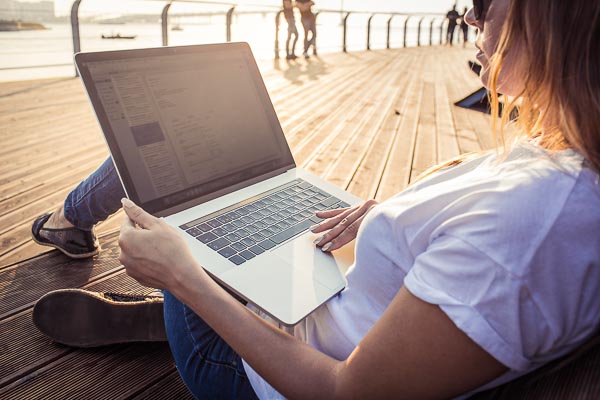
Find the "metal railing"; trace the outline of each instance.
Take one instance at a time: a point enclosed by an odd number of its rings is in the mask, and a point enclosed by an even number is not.
[[[430,18],[429,31],[429,45],[433,45],[433,29],[435,21],[441,21],[439,25],[439,39],[438,44],[442,44],[445,18],[445,14],[426,13],[428,14],[414,13],[384,12],[373,13],[362,11],[349,11],[320,9],[316,14],[316,18],[323,13],[330,13],[342,15],[342,51],[347,52],[348,19],[353,15],[363,14],[369,16],[366,26],[367,34],[366,49],[371,51],[372,29],[372,21],[376,15],[389,16],[386,25],[386,48],[391,49],[391,40],[392,22],[394,18],[404,17],[403,34],[403,47],[407,47],[407,36],[409,21],[414,18],[419,18],[417,28],[417,46],[421,46],[421,29],[422,23],[426,18]],[[220,14],[225,16],[225,37],[227,42],[232,41],[232,31],[233,17],[239,4],[226,2],[194,0],[170,0],[163,6],[161,14],[161,33],[163,46],[169,46],[169,12],[173,3],[190,3],[208,5],[218,5],[227,7],[227,11],[223,12],[210,13],[211,15]],[[279,35],[281,15],[283,11],[280,7],[254,4],[243,4],[243,6],[260,7],[268,11],[237,12],[237,14],[263,13],[268,12],[275,14],[275,31],[274,50],[276,60],[280,57]],[[71,21],[73,48],[74,53],[81,51],[81,38],[79,30],[79,10],[82,0],[74,0],[71,9]],[[193,15],[184,13],[179,16]],[[149,1],[162,1],[160,0],[145,0]]]

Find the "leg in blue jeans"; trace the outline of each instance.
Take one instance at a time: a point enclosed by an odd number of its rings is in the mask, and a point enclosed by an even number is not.
[[[83,230],[91,230],[95,224],[104,220],[121,208],[121,198],[125,197],[125,194],[111,158],[109,157],[101,166],[69,193],[64,203],[64,215],[67,220],[76,227]]]
[[[198,316],[190,309],[171,294],[164,291],[164,316],[167,335],[172,353],[174,357],[179,372],[185,384],[195,397],[202,399],[257,399],[246,374],[240,356]]]

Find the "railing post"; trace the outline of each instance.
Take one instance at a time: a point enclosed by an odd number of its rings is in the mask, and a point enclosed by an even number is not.
[[[372,20],[375,15],[376,14],[372,14],[369,18],[368,20],[367,29],[367,50],[370,50],[370,46],[371,30],[371,24]]]
[[[421,45],[421,36],[420,38],[421,30],[421,25],[424,18],[425,17],[421,17],[418,23],[417,38],[417,46],[420,47]]]
[[[313,49],[315,56],[317,53],[317,37],[316,35],[313,39]],[[315,19],[314,24],[315,22],[315,28],[317,23],[317,18],[320,12],[321,11],[319,11],[315,13]]]
[[[440,25],[440,35],[439,44],[442,45],[443,43],[443,31],[444,21],[443,19]]]
[[[407,47],[407,29],[408,21],[409,21],[411,17],[409,16],[408,15],[405,21],[403,35],[403,47]]]
[[[433,32],[433,25],[435,20],[433,17],[430,23],[429,36],[429,45],[432,46],[433,44],[432,38]]]
[[[387,23],[387,31],[386,48],[389,49],[390,49],[390,41],[391,25],[392,19],[393,19],[395,15],[393,13],[388,20]]]
[[[351,12],[347,12],[346,15],[343,20],[343,52],[347,52],[347,44],[346,46],[347,40],[347,22],[349,15],[350,17]]]
[[[161,15],[162,37],[162,45],[164,46],[168,46],[168,13],[170,8],[172,4],[172,1],[171,1],[163,7],[163,9]]]
[[[283,12],[283,10],[281,10],[277,12],[275,19],[275,43],[274,47],[275,55],[275,59],[279,59],[279,51],[280,53],[279,44],[279,40],[280,20],[281,15]]]
[[[75,54],[81,51],[80,42],[79,24],[78,15],[78,9],[80,4],[82,0],[75,0],[72,5],[71,10],[71,24],[72,30],[73,48],[74,54]],[[79,76],[77,68],[75,68],[75,76]]]
[[[235,6],[230,8],[227,12],[226,17],[226,40],[227,42],[231,42],[232,36],[231,32],[232,18],[235,7]]]

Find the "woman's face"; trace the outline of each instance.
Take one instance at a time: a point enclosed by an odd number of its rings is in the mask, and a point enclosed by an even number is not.
[[[482,66],[480,77],[483,84],[488,87],[490,71],[490,60],[498,45],[501,35],[504,22],[507,16],[509,0],[484,0],[484,4],[487,8],[484,14],[484,21],[475,20],[474,10],[470,9],[465,17],[466,22],[479,30],[478,36],[476,42],[476,46],[479,50],[476,55],[477,59]],[[522,75],[519,70],[518,64],[519,60],[520,46],[517,48],[512,47],[506,55],[501,72],[498,78],[497,85],[497,91],[503,94],[515,96],[521,92],[522,86]]]

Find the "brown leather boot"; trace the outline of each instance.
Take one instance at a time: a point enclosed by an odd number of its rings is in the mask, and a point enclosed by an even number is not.
[[[119,343],[149,341],[167,341],[164,324],[163,313],[163,300],[162,293],[147,295],[136,295],[94,292],[80,289],[62,289],[47,293],[36,302],[33,312],[33,323],[41,332],[55,341],[66,345],[78,347],[93,347]]]

